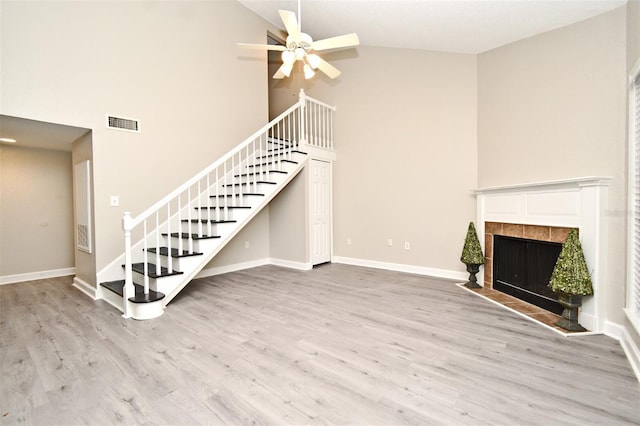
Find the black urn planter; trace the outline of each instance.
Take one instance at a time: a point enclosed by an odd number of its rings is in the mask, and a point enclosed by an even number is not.
[[[558,302],[563,306],[562,319],[554,324],[569,331],[582,332],[587,330],[578,323],[578,309],[582,304],[582,295],[576,295],[564,293],[559,293]]]
[[[470,273],[469,278],[469,280],[464,284],[467,288],[478,289],[476,288],[481,288],[481,286],[477,284],[477,280],[476,275],[479,271],[481,264],[466,264],[467,268],[466,267],[468,273]]]

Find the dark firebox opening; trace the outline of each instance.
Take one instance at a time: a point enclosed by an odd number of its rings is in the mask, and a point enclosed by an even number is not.
[[[557,243],[501,236],[495,235],[493,251],[493,288],[557,314],[561,314],[563,309],[557,301],[557,296],[548,288],[548,284],[563,244]]]

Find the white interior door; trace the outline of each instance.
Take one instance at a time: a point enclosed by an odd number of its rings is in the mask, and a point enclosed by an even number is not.
[[[313,265],[330,262],[331,258],[331,236],[332,232],[331,225],[331,163],[317,160],[310,160],[311,175],[310,182],[310,212],[311,216],[310,220],[311,232],[311,261]]]

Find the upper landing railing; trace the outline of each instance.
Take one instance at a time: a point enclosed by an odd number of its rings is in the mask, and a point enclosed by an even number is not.
[[[130,316],[127,300],[134,295],[133,274],[133,252],[143,265],[144,271],[143,285],[145,294],[149,294],[149,274],[173,273],[172,256],[161,256],[161,240],[167,248],[163,253],[194,253],[194,240],[213,235],[212,225],[230,220],[230,207],[235,203],[242,203],[246,193],[256,192],[259,182],[266,179],[268,167],[281,167],[282,162],[269,166],[266,159],[277,160],[290,159],[292,152],[307,148],[334,151],[334,134],[333,129],[335,108],[308,96],[301,89],[298,102],[270,122],[222,157],[136,217],[127,212],[123,215],[123,225],[125,244],[124,260],[125,274],[125,284],[123,295],[124,316]],[[155,271],[149,271],[150,263],[155,265]],[[216,200],[211,207],[208,200]],[[182,238],[171,239],[172,234]]]

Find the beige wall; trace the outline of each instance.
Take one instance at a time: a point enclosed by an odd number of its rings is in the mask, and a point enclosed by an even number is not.
[[[306,166],[270,204],[270,242],[270,258],[305,264],[310,263],[309,234],[308,183],[309,170]]]
[[[30,274],[74,267],[74,251],[72,173],[71,153],[67,152],[39,149],[20,148],[16,146],[0,145],[0,235],[0,277],[22,274]]]
[[[306,89],[310,95],[336,106],[336,142],[338,157],[334,167],[334,256],[463,272],[464,266],[459,261],[468,222],[475,219],[475,198],[469,191],[477,186],[476,119],[476,56],[470,55],[360,46],[355,50],[351,49],[324,56],[343,73],[337,80],[330,80],[322,76],[310,81]],[[410,242],[411,250],[404,250],[404,241]],[[393,246],[386,245],[389,238],[393,239]]]
[[[263,261],[269,257],[269,246],[270,242],[269,223],[269,208],[265,208],[244,228],[240,231],[220,253],[205,267],[203,272],[206,274],[209,269],[221,268],[227,266],[253,262],[254,261]]]
[[[90,253],[77,249],[74,238],[75,272],[76,277],[86,283],[95,287],[97,286],[96,279],[96,273],[95,250]],[[73,166],[87,160],[90,160],[90,179],[93,180],[93,161],[92,136],[91,131],[84,135],[72,143],[72,160]],[[95,223],[95,212],[92,208],[90,214],[91,224]],[[91,241],[95,241],[95,226],[91,226]],[[94,206],[94,191],[91,191],[91,205]],[[77,222],[75,215],[75,199],[74,202],[74,229]],[[75,186],[75,178],[73,183]]]
[[[0,35],[2,39],[1,114],[93,129],[93,161],[96,231],[95,245],[96,269],[100,270],[122,252],[121,217],[125,210],[136,215],[256,130],[268,120],[266,53],[238,50],[236,42],[266,42],[267,23],[234,0],[210,2],[1,2]],[[139,119],[141,134],[107,130],[104,123],[106,114]],[[120,196],[121,207],[108,207],[111,194]]]
[[[627,5],[627,74],[629,75],[635,65],[640,59],[640,0],[630,0]],[[625,318],[624,325],[629,334],[636,346],[636,348],[640,348],[640,331],[635,328],[628,319]],[[633,278],[627,275],[627,283]]]
[[[627,6],[627,19],[626,23],[627,33],[627,67],[629,71],[640,59],[640,0],[629,0]]]
[[[625,6],[600,16],[481,54],[478,58],[478,182],[481,187],[532,182],[586,176],[609,176],[613,178],[609,191],[609,202],[606,212],[609,239],[607,250],[608,271],[606,277],[607,319],[619,324],[623,322],[625,284],[626,138],[626,95]]]

